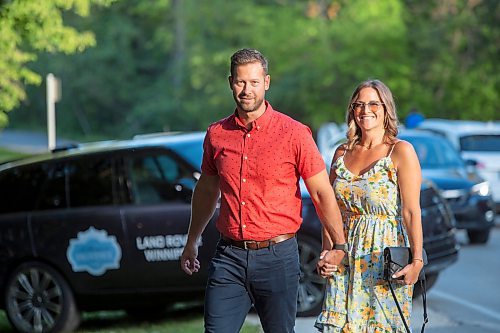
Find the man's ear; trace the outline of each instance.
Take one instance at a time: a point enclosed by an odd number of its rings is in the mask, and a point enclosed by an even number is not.
[[[270,75],[266,75],[265,78],[265,90],[267,91],[269,89],[270,85],[271,78]]]
[[[231,90],[232,90],[232,76],[229,76],[228,78],[228,82]]]

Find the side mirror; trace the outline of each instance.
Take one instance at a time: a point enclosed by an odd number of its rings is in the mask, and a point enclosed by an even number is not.
[[[178,194],[178,197],[182,199],[183,201],[187,202],[191,202],[191,198],[195,187],[196,181],[195,179],[183,178],[182,177],[174,186],[175,190]]]

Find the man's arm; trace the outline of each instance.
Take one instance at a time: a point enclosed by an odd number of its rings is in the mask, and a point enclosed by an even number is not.
[[[200,265],[197,259],[198,253],[198,247],[197,242],[214,213],[220,193],[219,182],[219,176],[210,176],[202,173],[193,193],[191,205],[191,218],[189,228],[187,241],[181,257],[181,268],[189,275],[191,275],[199,270]]]
[[[319,173],[305,180],[305,184],[309,192],[316,209],[316,211],[324,228],[328,233],[333,244],[342,244],[346,243],[343,228],[342,218],[334,194],[332,186],[330,184],[327,172],[324,170]],[[340,263],[345,254],[343,250],[331,250],[333,256],[329,256],[329,263],[340,265]]]

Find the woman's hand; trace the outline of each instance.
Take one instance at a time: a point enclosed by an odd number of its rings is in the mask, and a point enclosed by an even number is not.
[[[345,252],[341,250],[323,250],[320,255],[320,259],[317,264],[317,268],[318,274],[324,278],[327,278],[331,276],[336,272],[342,269],[341,262],[345,255]]]
[[[403,276],[404,276],[404,279],[400,280],[398,280],[399,283],[407,285],[411,285],[415,284],[418,280],[419,274],[423,267],[423,262],[419,260],[415,260],[411,263],[407,265],[402,269],[393,275],[393,278],[397,278]]]

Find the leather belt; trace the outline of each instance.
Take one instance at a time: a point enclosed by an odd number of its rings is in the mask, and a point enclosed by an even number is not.
[[[295,237],[296,233],[289,233],[287,234],[283,234],[267,240],[261,241],[248,240],[244,240],[240,241],[231,239],[225,236],[220,236],[228,244],[239,248],[246,249],[256,250],[269,247],[270,246],[287,240]]]

